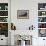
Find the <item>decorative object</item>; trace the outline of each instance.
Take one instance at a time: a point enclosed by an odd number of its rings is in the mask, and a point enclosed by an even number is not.
[[[1,7],[0,5],[0,9],[1,11]]]
[[[46,22],[46,17],[38,17],[38,22]]]
[[[39,23],[38,26],[38,28],[46,28],[46,23],[41,23],[43,24]]]
[[[42,15],[45,15],[45,12],[42,12]]]
[[[46,8],[46,3],[38,3],[38,10],[45,10]]]
[[[8,23],[0,23],[0,29],[3,30],[8,30]]]
[[[32,25],[29,27],[29,30],[34,30],[35,27]]]
[[[31,35],[19,35],[19,34],[15,35],[15,38],[16,38],[15,43],[17,43],[15,44],[16,46],[18,45],[18,46],[26,46],[27,45],[28,46],[32,45],[32,36]],[[16,45],[16,44],[18,44]]]
[[[29,10],[17,10],[17,19],[29,19]]]
[[[0,11],[0,16],[8,16],[8,11]]]
[[[0,22],[8,22],[8,19],[7,21],[8,17],[0,17]]]
[[[8,23],[0,23],[0,35],[5,35],[5,37],[8,37]]]
[[[46,16],[46,11],[38,11],[38,16]]]
[[[8,6],[5,6],[5,10],[8,10]]]
[[[11,30],[16,30],[16,26],[12,23],[11,24]]]
[[[8,3],[0,3],[0,10],[8,10]]]
[[[46,37],[46,29],[39,29],[39,37]]]

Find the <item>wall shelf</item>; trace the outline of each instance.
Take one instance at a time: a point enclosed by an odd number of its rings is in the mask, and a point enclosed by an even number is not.
[[[7,10],[0,10],[1,11],[9,11]]]
[[[46,15],[42,16],[37,16],[40,17],[46,17]]]
[[[7,22],[0,22],[1,23],[9,23]]]
[[[9,17],[7,16],[0,16],[1,17]]]
[[[40,23],[46,23],[46,22],[37,22]]]
[[[37,10],[40,11],[46,11],[46,10]]]
[[[46,29],[46,28],[37,28],[40,29]]]

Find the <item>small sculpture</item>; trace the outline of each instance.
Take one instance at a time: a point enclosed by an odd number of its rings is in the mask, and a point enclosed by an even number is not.
[[[29,27],[29,30],[34,30],[35,27],[33,25]]]
[[[11,30],[16,30],[16,26],[13,25],[13,23],[11,23]]]

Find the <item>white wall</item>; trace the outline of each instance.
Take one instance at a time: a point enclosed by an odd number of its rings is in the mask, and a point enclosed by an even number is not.
[[[36,27],[35,28],[36,35],[34,36],[37,36],[37,31],[38,33],[37,28],[37,11],[38,7],[37,0],[32,1],[34,0],[11,0],[11,22],[13,22],[16,26],[17,30],[23,30],[26,31],[24,30],[28,30],[29,26],[33,25],[32,24]],[[29,19],[17,19],[17,10],[23,10],[21,9],[29,10]],[[37,44],[37,41],[36,43],[34,42],[33,44]],[[34,38],[33,41],[35,41]],[[19,33],[20,31],[17,32]]]
[[[16,24],[16,29],[19,30],[28,30],[30,28],[28,27],[32,25],[32,24],[36,26],[37,25],[33,23],[37,23],[37,15],[36,17],[37,13],[37,1],[36,3],[30,0],[12,0],[11,3],[11,17],[12,15],[11,19],[12,21],[10,22],[14,22],[15,26]],[[29,10],[29,19],[17,19],[17,10],[24,10],[22,9],[27,10]],[[15,2],[15,3],[14,4],[14,2]],[[33,3],[32,4],[32,2],[33,2]],[[35,18],[36,18],[36,19],[35,20]]]
[[[38,23],[37,19],[38,11],[37,12],[38,7],[38,3],[43,2],[45,2],[46,0],[11,0],[11,22],[12,22],[16,25],[16,29],[19,30],[28,30],[30,28],[28,27],[32,25],[33,24],[37,29],[37,21]],[[22,9],[27,10],[29,10],[29,19],[17,19],[17,10],[24,10]]]
[[[35,27],[34,33],[35,31],[36,33],[37,34],[32,33],[35,34],[32,36],[38,36],[38,29],[37,31],[38,23],[38,17],[37,19],[38,15],[38,3],[45,3],[46,1],[46,0],[11,0],[11,22],[15,24],[13,25],[16,25],[16,29],[18,29],[15,31],[19,30],[24,30],[22,31],[27,30],[28,30],[29,26],[33,24]],[[29,19],[17,19],[17,10],[23,10],[21,9],[29,10]],[[38,43],[42,43],[43,45],[43,41],[41,39],[43,38],[34,37],[33,40],[33,46],[41,46],[39,45],[38,44]],[[20,31],[18,31],[18,32],[19,32]],[[37,40],[36,41],[36,39],[37,39]]]

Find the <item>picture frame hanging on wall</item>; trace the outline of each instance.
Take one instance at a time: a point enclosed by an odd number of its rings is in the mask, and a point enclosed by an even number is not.
[[[17,10],[17,19],[29,19],[29,10]]]

